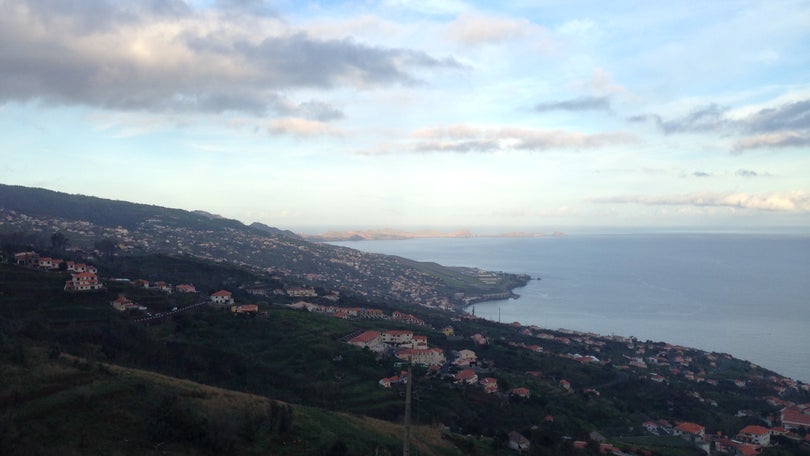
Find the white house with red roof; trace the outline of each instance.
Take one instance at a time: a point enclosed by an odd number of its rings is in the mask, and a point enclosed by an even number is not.
[[[458,366],[469,366],[477,362],[477,356],[475,352],[467,349],[463,349],[455,352],[456,358],[453,363]]]
[[[770,446],[771,429],[756,425],[749,425],[740,430],[736,439],[746,442],[762,446]]]
[[[412,348],[421,349],[427,349],[428,347],[428,341],[427,336],[423,335],[414,335],[412,339]]]
[[[479,383],[482,387],[486,393],[491,394],[497,392],[498,387],[497,383],[497,379],[492,377],[488,377],[479,381]]]
[[[231,311],[238,314],[254,314],[258,313],[258,304],[243,304],[245,305],[232,306]]]
[[[226,290],[220,290],[215,292],[210,295],[210,299],[212,303],[223,305],[231,305],[235,302],[232,297],[232,293]]]
[[[65,283],[64,290],[70,292],[74,292],[93,291],[102,289],[103,287],[95,273],[87,272],[80,272],[72,274],[72,278]]]
[[[381,339],[383,343],[395,346],[411,345],[414,336],[413,331],[407,330],[386,330],[381,333]]]
[[[454,378],[455,378],[456,383],[460,383],[473,384],[478,381],[478,376],[476,372],[471,369],[464,369],[456,374]]]
[[[810,430],[810,403],[806,403],[808,404],[794,405],[782,409],[781,416],[782,425],[786,430],[791,430],[803,428],[803,429]]]
[[[153,284],[152,288],[154,288],[167,293],[171,293],[172,291],[172,286],[162,281],[158,281]]]
[[[379,352],[385,349],[380,336],[380,332],[372,330],[368,330],[354,337],[347,341],[350,344],[362,348],[367,348],[373,351]]]
[[[14,260],[16,265],[27,266],[33,266],[38,265],[39,255],[33,251],[28,252],[23,252],[15,253]]]
[[[117,310],[122,312],[133,309],[137,309],[138,307],[134,302],[122,295],[109,303]]]
[[[509,390],[509,395],[528,399],[531,395],[531,391],[527,388],[523,387],[519,387]]]
[[[175,291],[182,293],[196,293],[197,291],[194,285],[190,284],[180,284],[175,287]]]
[[[441,365],[445,363],[446,359],[443,350],[439,348],[419,349],[413,348],[406,348],[395,353],[396,357],[404,361],[408,361],[414,364],[428,366]]]
[[[704,440],[705,436],[705,427],[694,423],[688,422],[682,422],[675,427],[673,431],[674,435],[683,437],[685,439],[694,442],[700,441]]]

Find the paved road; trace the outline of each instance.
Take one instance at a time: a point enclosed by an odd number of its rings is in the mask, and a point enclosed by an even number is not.
[[[210,303],[209,299],[193,304],[180,308],[176,308],[170,311],[149,316],[133,320],[135,322],[142,323],[146,323],[157,320],[163,319],[170,316],[193,309]]]

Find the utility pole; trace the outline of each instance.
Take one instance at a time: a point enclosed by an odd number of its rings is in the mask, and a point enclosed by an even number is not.
[[[411,410],[412,386],[412,366],[409,362],[407,373],[406,390],[406,397],[404,425],[403,450],[403,456],[409,456],[410,452]]]

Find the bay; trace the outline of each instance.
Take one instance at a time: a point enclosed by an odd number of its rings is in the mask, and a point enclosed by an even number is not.
[[[562,328],[606,335],[634,336],[640,340],[662,341],[709,351],[728,353],[795,379],[810,383],[810,236],[778,234],[689,234],[576,235],[532,238],[457,238],[338,242],[334,244],[371,252],[396,255],[420,261],[434,261],[447,266],[466,266],[499,271],[530,274],[534,279],[527,286],[514,290],[521,298],[477,304],[468,310],[483,318],[556,329]]]

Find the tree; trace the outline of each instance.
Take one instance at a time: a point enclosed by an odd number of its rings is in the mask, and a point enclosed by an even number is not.
[[[57,231],[57,232],[53,233],[50,238],[51,244],[52,249],[56,251],[63,251],[69,244],[69,240],[63,233]]]
[[[108,260],[112,260],[113,257],[118,248],[118,242],[114,239],[108,238],[95,242],[94,246],[99,253],[105,256]]]

